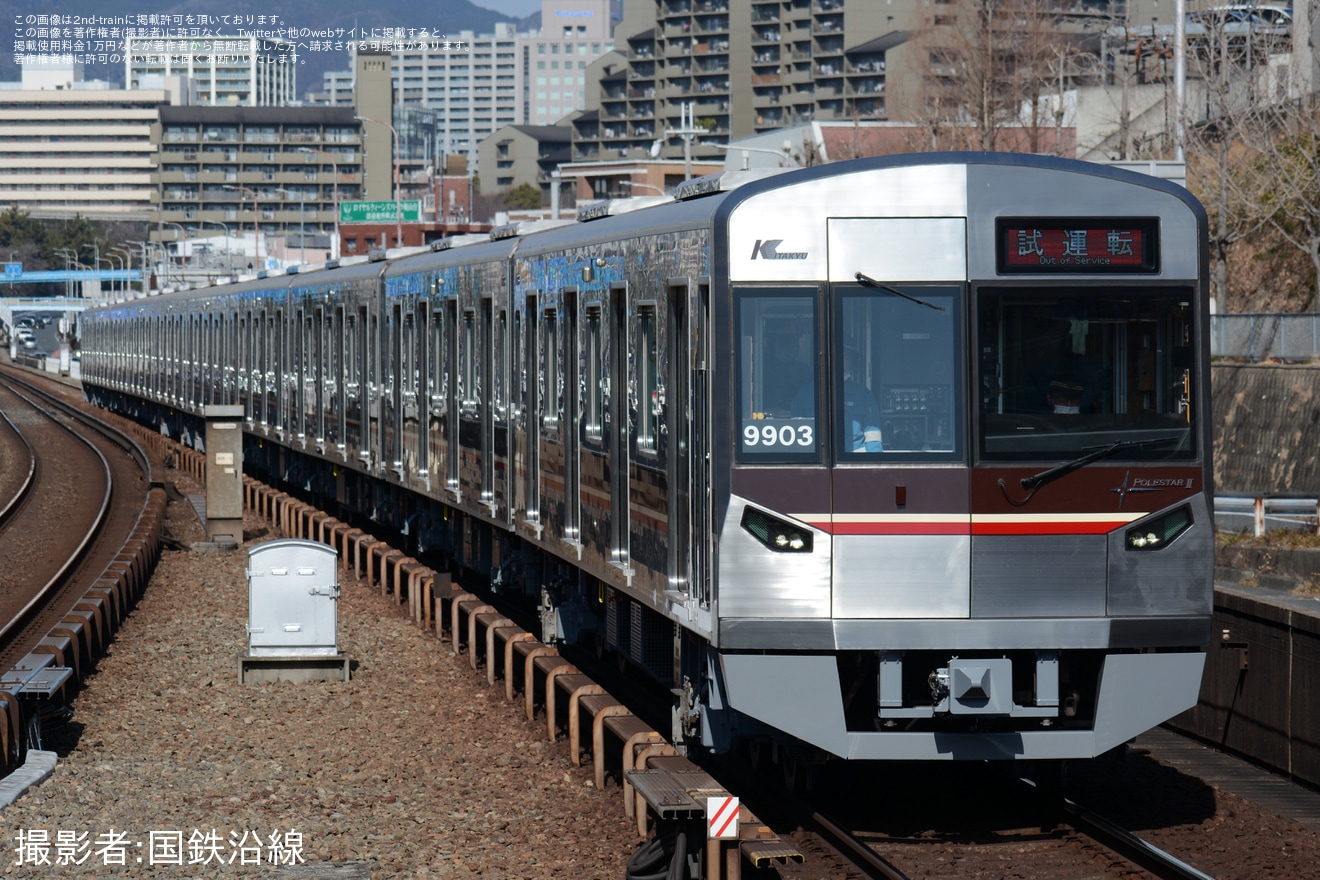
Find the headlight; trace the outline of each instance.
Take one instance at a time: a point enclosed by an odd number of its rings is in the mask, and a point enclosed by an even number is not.
[[[1190,506],[1183,506],[1131,529],[1126,534],[1126,549],[1131,550],[1158,550],[1168,545],[1179,535],[1190,527],[1193,521]]]
[[[762,511],[746,507],[741,522],[742,527],[766,547],[776,552],[794,553],[799,552],[812,553],[812,533],[804,528],[785,522]]]

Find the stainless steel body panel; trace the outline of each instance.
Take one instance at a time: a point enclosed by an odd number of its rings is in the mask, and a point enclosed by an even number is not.
[[[935,619],[800,620],[789,618],[742,619],[721,617],[718,643],[727,650],[753,650],[761,648],[774,651],[905,650],[1096,650],[1204,646],[1211,637],[1210,620],[1204,616],[1171,616],[1154,618],[1140,617],[975,620]]]
[[[1201,652],[1111,655],[1104,659],[1096,724],[1093,730],[1063,730],[1043,729],[994,733],[963,733],[880,731],[857,732],[846,729],[835,658],[828,655],[782,655],[725,654],[720,661],[729,705],[830,753],[857,760],[1031,760],[1095,757],[1195,704],[1205,657]],[[794,693],[795,699],[785,700],[784,693]]]
[[[971,540],[972,575],[974,579],[971,600],[972,616],[980,618],[1011,617],[1067,617],[1104,616],[1106,609],[1106,592],[1110,577],[1106,537],[1102,535],[976,535]]]
[[[817,551],[810,554],[782,554],[770,552],[739,525],[746,502],[734,495],[730,501],[724,532],[719,536],[718,611],[721,620],[744,617],[803,618],[829,618],[831,609],[830,544],[827,534],[813,529]]]
[[[836,535],[833,540],[833,590],[832,616],[838,619],[861,618],[964,618],[970,616],[971,540],[970,535]]]

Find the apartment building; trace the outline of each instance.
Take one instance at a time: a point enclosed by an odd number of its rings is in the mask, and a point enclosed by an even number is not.
[[[516,125],[503,128],[481,142],[479,150],[482,166],[487,171],[479,178],[481,194],[490,194],[506,191],[521,183],[533,183],[541,188],[545,199],[549,197],[551,172],[559,165],[568,161],[572,132],[570,126],[526,126]]]
[[[886,118],[887,55],[906,39],[905,29],[915,20],[917,4],[910,0],[881,4],[865,0],[626,0],[623,23],[616,29],[616,42],[625,59],[602,72],[600,94],[588,113],[575,122],[574,161],[635,157],[647,154],[658,139],[663,157],[683,156],[686,148],[697,158],[717,159],[724,154],[714,146],[735,138],[818,120],[877,120]]]
[[[67,59],[57,63],[24,64],[21,82],[0,83],[0,206],[15,206],[37,217],[68,218],[79,215],[95,219],[148,219],[154,210],[156,151],[151,134],[160,107],[178,99],[183,86],[176,78],[167,83],[158,80],[155,88],[130,90],[115,88],[103,81],[83,81],[81,65]]]
[[[162,107],[154,139],[159,146],[158,225],[152,239],[170,241],[223,230],[227,237],[263,239],[272,235],[333,233],[337,217],[336,202],[363,199],[362,126],[351,107]],[[252,252],[270,252],[263,246]]]

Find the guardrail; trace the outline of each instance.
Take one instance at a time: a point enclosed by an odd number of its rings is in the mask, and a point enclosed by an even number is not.
[[[1320,500],[1313,496],[1270,494],[1254,495],[1242,493],[1216,494],[1214,501],[1214,513],[1216,525],[1223,531],[1251,531],[1255,537],[1262,537],[1268,529],[1282,529],[1320,533]]]

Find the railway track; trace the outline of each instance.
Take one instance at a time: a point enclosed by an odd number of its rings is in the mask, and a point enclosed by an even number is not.
[[[1070,822],[1047,829],[1022,829],[1007,832],[996,842],[959,843],[940,847],[934,839],[914,846],[941,849],[914,859],[910,852],[914,844],[859,835],[821,813],[813,814],[813,833],[853,865],[862,877],[898,880],[930,875],[927,861],[933,860],[944,865],[985,863],[990,874],[1001,870],[1012,876],[1112,878],[1153,877],[1163,880],[1212,880],[1211,876],[1097,815],[1069,803]]]
[[[0,571],[0,707],[3,748],[0,772],[9,773],[22,759],[27,748],[42,746],[42,720],[60,713],[80,681],[90,671],[142,589],[158,552],[165,493],[153,484],[151,458],[131,435],[88,414],[70,391],[52,388],[47,381],[0,369],[0,407],[7,417],[0,425],[0,461],[7,476],[0,480],[0,554],[6,563]]]

